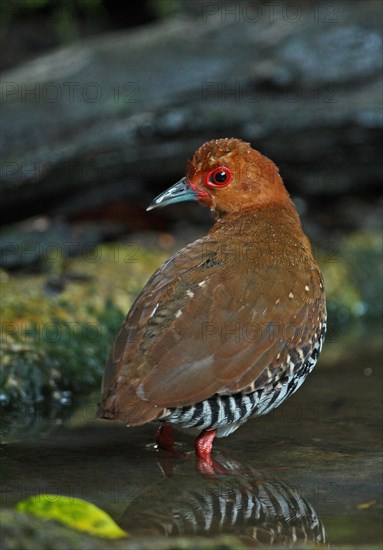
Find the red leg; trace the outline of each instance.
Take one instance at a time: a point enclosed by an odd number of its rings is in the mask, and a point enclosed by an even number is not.
[[[172,430],[172,426],[167,424],[161,424],[157,432],[155,440],[158,447],[170,451],[174,452],[174,442]]]
[[[213,430],[207,431],[205,430],[198,436],[195,442],[195,449],[197,457],[206,462],[210,465],[212,464],[211,454],[213,443],[217,430]]]

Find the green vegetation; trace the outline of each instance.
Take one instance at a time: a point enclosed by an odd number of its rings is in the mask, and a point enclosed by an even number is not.
[[[33,274],[11,275],[3,271],[0,278],[2,300],[0,394],[0,404],[8,419],[12,418],[11,412],[25,414],[25,406],[33,407],[37,405],[47,408],[43,414],[49,414],[49,408],[65,405],[70,398],[88,394],[91,390],[99,389],[105,362],[115,335],[134,299],[157,266],[166,258],[167,254],[159,255],[136,245],[119,245],[113,246],[101,246],[90,256],[63,261],[59,258],[49,265],[50,274]]]

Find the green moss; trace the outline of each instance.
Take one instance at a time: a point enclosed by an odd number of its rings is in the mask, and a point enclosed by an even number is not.
[[[329,318],[336,323],[343,323],[361,318],[377,319],[380,315],[380,307],[382,296],[382,235],[375,233],[356,233],[342,239],[331,247],[329,251],[320,251],[317,258],[323,272],[325,280]]]
[[[182,549],[189,550],[230,550],[234,548],[238,550],[248,548],[236,536],[224,535],[213,537],[178,537],[174,538],[162,537],[147,537],[106,541],[81,532],[75,531],[53,521],[47,521],[31,515],[11,510],[2,510],[2,549],[7,550],[48,550],[54,549],[77,550],[86,549],[103,550],[107,548],[119,550],[178,550]]]
[[[1,272],[2,322],[0,389],[0,403],[7,414],[25,404],[34,406],[40,403],[61,402],[68,400],[68,392],[79,397],[100,386],[104,365],[114,337],[134,299],[154,270],[168,254],[160,255],[142,247],[118,244],[98,247],[91,255],[63,261],[59,258],[48,266],[51,275],[11,275]],[[56,271],[59,264],[62,272]]]
[[[357,521],[350,521],[350,515],[344,516],[326,517],[325,521],[328,539],[335,548],[337,544],[342,545],[346,545],[351,548],[355,540],[358,540],[358,537],[362,531],[365,537],[365,548],[372,548],[376,547],[376,541],[377,537],[376,528],[378,517],[378,513],[375,517],[372,515],[363,517],[362,513],[356,516]],[[349,513],[354,514],[355,510]]]

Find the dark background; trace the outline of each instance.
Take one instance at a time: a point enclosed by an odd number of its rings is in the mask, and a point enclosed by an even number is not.
[[[326,241],[336,233],[380,227],[382,160],[379,150],[382,124],[381,73],[382,14],[379,0],[343,2],[280,1],[220,2],[156,0],[124,3],[72,1],[2,2],[2,168],[0,194],[1,221],[6,224],[41,215],[68,221],[95,220],[102,240],[136,230],[174,228],[167,224],[186,217],[193,223],[209,225],[208,214],[188,204],[148,215],[143,210],[154,195],[182,177],[187,158],[207,139],[222,137],[241,137],[275,161],[306,222],[309,235]]]

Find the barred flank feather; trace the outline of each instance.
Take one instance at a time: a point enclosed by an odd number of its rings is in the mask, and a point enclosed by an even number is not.
[[[313,370],[322,347],[326,331],[326,324],[324,322],[320,336],[305,361],[299,361],[298,353],[291,355],[289,363],[285,366],[283,376],[276,379],[271,379],[261,388],[247,394],[240,392],[230,396],[223,396],[217,395],[191,406],[168,409],[161,420],[167,423],[176,424],[179,428],[193,431],[198,433],[204,430],[217,429],[217,437],[225,437],[234,431],[250,418],[266,414],[280,405],[299,388],[306,378]]]

